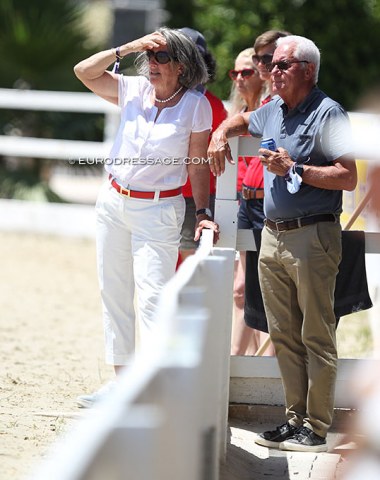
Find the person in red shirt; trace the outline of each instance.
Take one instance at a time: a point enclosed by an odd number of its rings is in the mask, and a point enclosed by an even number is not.
[[[196,219],[197,215],[205,213],[212,218],[214,213],[214,209],[216,186],[215,176],[210,172],[210,211],[200,213],[196,211],[195,205],[189,180],[182,188],[182,193],[185,199],[186,203],[185,219],[182,227],[179,257],[177,267],[185,258],[194,253],[199,243],[194,240],[194,235]],[[186,27],[178,29],[191,38],[198,48],[204,59],[208,70],[209,80],[208,84],[215,79],[216,71],[216,62],[213,56],[208,50],[206,41],[204,37],[199,31]],[[212,133],[227,116],[227,112],[221,100],[207,89],[204,85],[198,85],[197,90],[202,91],[210,104],[212,111],[212,129],[210,135],[210,139]]]
[[[264,219],[263,206],[263,169],[258,157],[250,156],[248,157],[239,157],[238,164],[237,194],[240,202],[238,217],[238,229],[262,228]],[[259,72],[252,59],[256,51],[252,48],[248,48],[239,53],[235,60],[235,68],[228,73],[233,82],[230,97],[230,107],[229,116],[240,112],[251,111],[259,107],[263,93],[263,82],[260,77]],[[255,332],[244,323],[245,269],[245,258],[246,252],[240,252],[235,267],[234,294],[234,317],[231,346],[231,355],[237,355],[254,354],[258,347]]]
[[[241,337],[237,337],[233,345],[234,351],[241,355],[255,353],[268,338],[268,330],[267,323],[257,318],[251,312],[250,306],[253,298],[262,295],[258,283],[257,261],[258,257],[257,252],[244,252],[241,260],[243,272],[237,278],[234,291],[236,299],[243,305],[242,319],[239,332]],[[263,173],[262,166],[257,157],[253,157],[249,164],[242,181],[242,196],[238,218],[238,228],[250,228],[256,230],[262,230],[264,217],[263,210]],[[254,52],[252,56],[253,63],[259,72],[260,79],[264,82],[260,106],[270,101],[272,97],[272,86],[270,73],[265,66],[272,61],[277,39],[291,34],[284,31],[271,30],[265,32],[257,37],[254,44]],[[274,347],[270,344],[262,353],[266,355],[274,355]]]

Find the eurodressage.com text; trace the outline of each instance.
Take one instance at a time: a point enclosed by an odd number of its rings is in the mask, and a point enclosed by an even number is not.
[[[189,158],[191,157],[175,157],[153,158],[121,158],[117,157],[113,158],[109,157],[81,157],[76,159],[69,159],[69,164],[88,165],[99,165],[97,164],[106,165],[168,165],[195,164],[197,165],[209,163],[209,159],[197,157]]]

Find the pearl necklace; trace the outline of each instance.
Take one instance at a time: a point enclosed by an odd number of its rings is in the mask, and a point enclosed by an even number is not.
[[[171,96],[165,99],[160,100],[162,99],[155,98],[155,101],[159,103],[166,103],[173,99],[183,88],[183,86],[180,86],[180,88],[174,92]]]

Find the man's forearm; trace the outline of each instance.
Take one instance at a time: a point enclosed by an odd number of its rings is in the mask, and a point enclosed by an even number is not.
[[[216,130],[213,134],[208,149],[208,157],[210,161],[210,169],[215,176],[221,175],[225,169],[225,159],[232,163],[234,163],[228,143],[228,139],[235,136],[247,134],[249,122],[249,112],[245,113],[239,114],[233,116],[225,120]]]
[[[214,133],[214,136],[219,131],[223,132],[226,138],[229,138],[241,135],[245,135],[248,131],[249,117],[245,114],[237,114],[228,118],[221,123]]]

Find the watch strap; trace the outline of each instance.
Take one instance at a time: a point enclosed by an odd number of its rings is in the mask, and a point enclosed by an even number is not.
[[[196,216],[203,214],[208,216],[208,217],[212,218],[212,213],[210,209],[208,208],[201,208],[196,211]]]

